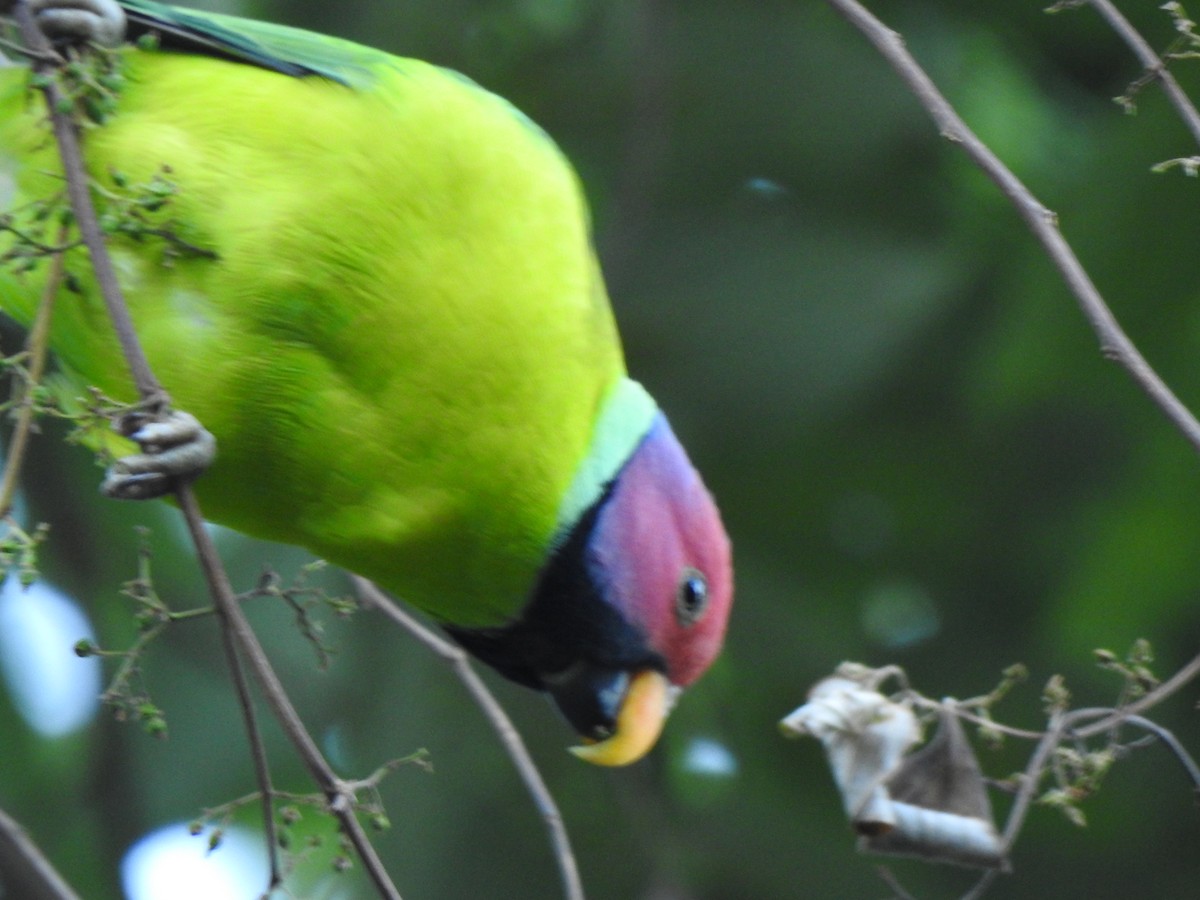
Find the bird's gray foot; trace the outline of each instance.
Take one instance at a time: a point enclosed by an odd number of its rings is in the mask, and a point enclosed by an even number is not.
[[[179,487],[193,480],[210,466],[216,455],[216,440],[193,415],[179,411],[170,411],[163,417],[152,417],[144,413],[132,413],[122,417],[115,425],[116,430],[137,443],[143,452],[119,459],[111,465],[101,486],[101,492],[110,498],[138,500],[152,499],[172,493]]]
[[[78,43],[91,42],[106,46],[117,46],[124,40],[126,25],[125,13],[115,0],[26,0],[41,30],[54,43]],[[0,3],[0,12],[8,12],[13,6],[12,0]]]

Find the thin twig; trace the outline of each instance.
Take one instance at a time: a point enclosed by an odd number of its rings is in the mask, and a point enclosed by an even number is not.
[[[230,608],[241,611],[215,549],[191,490],[186,486],[177,492],[177,498],[195,547],[220,625],[219,630],[225,655],[230,662],[230,671],[243,719],[243,726],[249,738],[252,761],[260,790],[264,835],[269,860],[268,893],[282,883],[283,877],[278,850],[279,845],[274,812],[274,790],[265,746],[258,723],[253,700],[239,652],[239,639],[228,614]]]
[[[1086,727],[1073,729],[1073,734],[1082,738],[1087,738],[1104,732],[1120,724],[1124,719],[1153,707],[1195,679],[1200,673],[1200,654],[1191,660],[1164,682],[1141,697],[1114,711],[1106,717]]]
[[[1178,739],[1170,730],[1150,720],[1140,716],[1128,716],[1126,722],[1149,732],[1159,739],[1176,758],[1192,783],[1194,794],[1200,793],[1200,769],[1195,760]]]
[[[998,869],[992,869],[983,873],[976,884],[959,899],[962,900],[979,900],[988,890],[993,882],[1005,872]]]
[[[0,808],[0,869],[5,875],[5,886],[27,900],[80,900],[79,895],[70,887],[20,825]]]
[[[339,820],[343,832],[354,847],[378,893],[388,900],[400,900],[400,896],[368,836],[357,819],[353,794],[331,768],[302,722],[241,608],[209,534],[192,491],[184,486],[176,495],[196,549],[200,564],[222,624],[221,630],[232,660],[244,656],[267,703],[312,776],[328,799],[330,809]],[[266,807],[272,804],[270,777],[261,786]],[[247,701],[242,708],[249,727],[253,706]],[[265,752],[258,748],[254,754],[257,765],[260,753],[265,761]],[[241,697],[242,687],[234,678]],[[269,821],[273,823],[273,813],[269,813]]]
[[[1200,791],[1200,769],[1191,756],[1170,730],[1144,717],[1127,713],[1128,706],[1121,708],[1082,708],[1072,711],[1065,737],[1081,739],[1089,735],[1095,735],[1099,731],[1108,730],[1118,725],[1130,725],[1148,732],[1164,743],[1180,763],[1196,791]],[[1099,718],[1100,722],[1087,728],[1073,728],[1074,719],[1082,719]],[[1109,728],[1098,729],[1097,725],[1105,725]]]
[[[63,278],[64,270],[63,252],[58,252],[53,255],[35,321],[26,340],[26,347],[29,357],[25,381],[18,386],[19,407],[17,422],[11,438],[6,456],[3,480],[0,484],[0,517],[7,516],[11,509],[35,417],[35,400],[33,392],[41,382],[46,360],[49,330],[55,298]]]
[[[69,199],[81,237],[87,249],[105,305],[139,395],[149,402],[166,405],[166,394],[152,372],[137,335],[127,307],[120,295],[115,270],[105,243],[88,187],[89,179],[84,166],[76,127],[70,115],[62,110],[66,99],[52,77],[40,88],[45,97],[55,139],[63,165]],[[33,51],[33,70],[39,73],[52,72],[62,61],[50,62],[56,55],[38,26],[26,2],[18,0],[11,13],[18,25],[23,42]]]
[[[1156,373],[1122,329],[1069,244],[1058,228],[1056,215],[1039,201],[1029,190],[969,128],[906,48],[901,35],[889,28],[855,0],[826,0],[836,11],[861,32],[881,54],[933,119],[943,137],[960,146],[970,158],[997,186],[1014,207],[1038,240],[1074,295],[1082,311],[1098,338],[1102,355],[1119,363],[1192,445],[1200,452],[1200,423]]]
[[[939,701],[927,698],[913,691],[909,691],[905,694],[916,706],[933,711],[947,711],[960,719],[1007,736],[1027,740],[1042,740],[1044,732],[1018,728],[1004,724],[974,713],[967,708],[969,704],[965,701]]]
[[[381,897],[400,900],[400,896],[356,816],[354,797],[333,771],[306,730],[240,608],[190,487],[184,484],[176,494],[222,624],[222,635],[248,733],[267,811],[264,828],[272,835],[271,782],[265,772],[265,754],[240,659],[244,655],[268,704],[327,799]],[[62,160],[74,216],[90,255],[95,275],[135,385],[147,405],[166,406],[166,395],[151,371],[128,311],[92,205],[75,126],[62,108],[62,96],[51,78],[43,90]],[[12,14],[20,27],[23,41],[41,58],[51,49],[24,2],[17,2]],[[276,842],[270,842],[272,888],[279,876],[275,858]],[[44,71],[47,63],[37,62],[34,70]]]
[[[1110,0],[1088,0],[1089,5],[1093,6],[1110,27],[1127,45],[1150,75],[1160,82],[1166,95],[1196,142],[1200,146],[1200,113],[1164,63],[1161,57],[1123,15]]]
[[[512,760],[547,828],[555,854],[567,900],[583,900],[584,894],[574,855],[561,813],[517,730],[499,703],[472,667],[466,654],[461,648],[426,627],[404,610],[369,580],[353,575],[353,582],[364,605],[377,609],[408,632],[436,655],[448,663],[486,717]]]
[[[893,897],[888,900],[915,900],[911,894],[905,889],[896,876],[888,866],[876,866],[876,873],[881,879],[893,892]]]
[[[1073,737],[1079,733],[1072,730],[1075,722],[1095,714],[1092,710],[1077,710],[1066,713],[1056,710],[1051,713],[1048,727],[1022,775],[1020,787],[1017,792],[1002,834],[1005,855],[1009,853],[1023,824],[1046,769],[1048,760],[1069,732]]]
[[[1047,761],[1061,742],[1070,722],[1069,716],[1058,709],[1051,713],[1048,726],[1020,777],[1020,783],[1002,833],[1002,856],[1007,857],[1010,853],[1041,783],[1041,779],[1046,769]],[[984,895],[990,886],[1002,872],[997,869],[983,874],[973,887],[962,896],[961,900],[977,900]]]

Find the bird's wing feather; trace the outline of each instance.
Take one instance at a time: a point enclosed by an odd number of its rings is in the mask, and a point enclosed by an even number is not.
[[[154,35],[165,49],[209,55],[240,61],[294,77],[318,76],[350,86],[361,87],[374,81],[373,68],[389,60],[388,54],[350,42],[280,25],[179,8],[145,0],[120,0],[128,18],[128,37],[134,41],[146,35]]]

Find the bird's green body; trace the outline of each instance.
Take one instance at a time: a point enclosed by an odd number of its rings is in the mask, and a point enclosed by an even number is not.
[[[166,165],[177,190],[166,213],[179,237],[216,255],[177,258],[167,267],[154,238],[114,240],[112,252],[153,368],[179,407],[192,412],[219,438],[219,460],[197,486],[205,511],[212,519],[264,538],[300,544],[370,577],[444,619],[471,626],[499,624],[521,609],[570,503],[567,498],[606,399],[616,398],[602,440],[631,447],[648,427],[655,406],[624,378],[619,344],[590,242],[585,206],[574,175],[550,140],[510,105],[452,72],[326,38],[255,23],[297,50],[307,41],[328,67],[337,58],[350,86],[321,77],[295,78],[221,59],[126,49],[117,115],[85,135],[86,160],[93,177],[111,186],[111,169],[143,183]],[[96,291],[86,278],[83,297],[67,294],[55,313],[51,346],[81,379],[125,400],[133,395]],[[23,70],[2,72],[0,155],[21,188],[18,202],[57,191],[55,158]],[[0,275],[0,308],[27,322],[39,292],[37,276]]]
[[[41,26],[63,42],[154,35],[158,45],[116,49],[124,78],[111,117],[83,129],[83,147],[118,276],[152,369],[178,408],[198,418],[217,440],[217,460],[195,483],[204,512],[214,521],[260,537],[301,545],[376,582],[437,617],[466,649],[514,681],[547,692],[586,744],[579,755],[606,766],[630,763],[653,746],[676,693],[703,674],[720,650],[732,600],[731,550],[715,504],[661,411],[626,373],[577,178],[550,139],[510,105],[455,73],[320,35],[136,0],[102,3],[92,0],[29,0]],[[32,204],[63,192],[58,159],[27,71],[0,69],[0,203],[17,227],[0,232],[0,259],[31,230],[57,243],[59,218]],[[65,254],[75,291],[58,293],[50,341],[77,391],[92,384],[119,400],[137,399],[87,261],[77,248]],[[31,272],[0,266],[0,310],[27,324],[34,316],[49,263]],[[132,230],[120,211],[157,179],[171,185]],[[134,435],[152,469],[168,456],[158,442]],[[105,487],[134,471],[128,459],[112,467]]]

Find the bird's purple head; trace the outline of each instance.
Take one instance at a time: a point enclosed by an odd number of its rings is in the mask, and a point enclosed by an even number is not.
[[[714,502],[662,413],[657,413],[651,428],[618,474],[602,502],[584,554],[584,568],[599,597],[616,612],[625,659],[607,665],[601,660],[585,679],[597,685],[609,684],[609,689],[583,705],[584,713],[601,724],[593,741],[573,750],[587,761],[618,766],[638,759],[655,744],[677,692],[695,681],[709,667],[721,649],[732,602],[733,581],[730,544]],[[570,718],[572,695],[555,698]]]
[[[715,504],[670,427],[661,412],[612,485],[610,496],[600,509],[585,561],[603,597],[643,634],[647,645],[661,660],[670,683],[683,688],[697,679],[711,664],[721,647],[732,600],[731,548]]]

